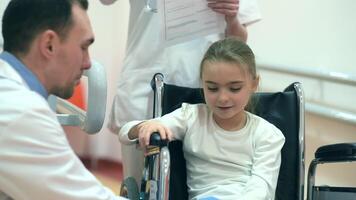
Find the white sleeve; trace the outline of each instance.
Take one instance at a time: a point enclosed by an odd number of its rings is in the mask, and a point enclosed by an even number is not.
[[[261,20],[261,15],[257,0],[240,0],[240,5],[239,10],[238,17],[241,23],[241,24],[248,25],[258,21]]]
[[[121,143],[128,145],[136,144],[137,140],[138,140],[137,138],[132,140],[130,138],[129,140],[128,134],[131,129],[132,128],[138,124],[142,122],[143,121],[132,121],[125,124],[120,128],[119,135],[119,139]]]
[[[191,105],[190,105],[183,103],[181,108],[176,109],[176,110],[161,117],[156,118],[151,120],[159,121],[162,124],[171,130],[173,134],[173,139],[178,140],[183,140],[185,134],[187,129],[187,123],[186,123],[192,112]],[[137,139],[131,140],[128,138],[128,134],[131,128],[138,124],[142,122],[143,121],[132,121],[127,123],[120,129],[119,134],[119,138],[120,142],[121,142],[128,145],[136,143]]]
[[[273,200],[275,193],[277,182],[281,161],[281,150],[284,144],[285,139],[283,135],[280,130],[274,127],[268,126],[270,127],[263,127],[264,130],[256,130],[256,132],[261,132],[256,137],[255,145],[254,147],[255,149],[253,157],[253,164],[251,173],[252,173],[251,179],[247,182],[245,187],[242,192],[243,197],[240,199],[247,200],[251,199],[256,200]]]
[[[112,200],[125,199],[115,195],[113,192],[103,186],[84,166],[72,150],[67,140],[64,132],[57,120],[53,112],[46,106],[42,106],[35,101],[30,103],[38,106],[31,106],[32,109],[21,110],[11,109],[11,113],[8,113],[8,117],[12,118],[12,122],[8,124],[2,125],[0,133],[0,145],[2,150],[0,152],[0,190],[13,199],[20,200],[34,199],[67,200]],[[44,100],[39,103],[45,103]]]
[[[183,140],[185,135],[187,131],[187,122],[192,119],[195,107],[195,105],[187,104],[188,103],[183,103],[181,107],[172,112],[165,115],[158,119],[156,120],[158,120],[172,131],[174,139],[177,140]]]

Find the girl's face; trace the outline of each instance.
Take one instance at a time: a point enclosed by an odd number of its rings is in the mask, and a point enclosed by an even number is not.
[[[248,103],[250,96],[256,90],[258,83],[258,78],[254,79],[252,77],[247,70],[247,66],[237,65],[239,64],[220,61],[214,62],[205,62],[203,67],[202,76],[203,89],[207,106],[212,110],[214,119],[221,128],[228,130],[238,130],[244,126],[245,116],[244,108]]]

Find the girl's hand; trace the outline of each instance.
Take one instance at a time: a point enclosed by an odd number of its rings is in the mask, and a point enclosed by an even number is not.
[[[155,132],[159,132],[160,135],[162,140],[168,139],[170,141],[172,140],[172,136],[173,136],[172,132],[166,127],[157,121],[151,120],[147,121],[145,121],[137,125],[138,137],[138,138],[140,145],[143,149],[147,146],[149,145],[150,138],[151,134]]]
[[[227,23],[228,23],[235,20],[238,13],[239,7],[239,0],[207,0],[208,2],[208,7],[209,7],[214,11],[221,14],[225,15],[225,19]]]

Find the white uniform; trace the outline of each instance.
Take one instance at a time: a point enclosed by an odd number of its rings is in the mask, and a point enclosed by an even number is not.
[[[4,61],[0,59],[0,167],[0,200],[8,200],[12,199],[21,200],[113,200],[124,198],[115,196],[112,192],[103,186],[83,165],[72,150],[68,142],[64,131],[58,122],[55,114],[50,108],[45,98],[38,93],[29,89],[29,87],[17,71]]]
[[[199,104],[193,105],[187,104],[183,104],[181,108],[160,118],[153,120],[158,120],[172,131],[174,139],[178,139],[183,141],[183,149],[187,167],[187,183],[189,191],[189,199],[197,199],[207,197],[214,197],[218,199],[235,200],[273,200],[274,198],[277,181],[281,160],[281,150],[285,140],[283,135],[280,130],[270,123],[263,119],[257,116],[247,112],[247,121],[245,126],[241,129],[237,131],[228,131],[224,130],[217,125],[212,116],[212,113],[205,104]],[[134,143],[135,140],[129,140],[127,136],[129,130],[140,121],[133,121],[123,126],[120,132],[120,140],[126,144]]]
[[[116,96],[114,100],[110,118],[109,127],[115,134],[123,124],[133,120],[142,120],[152,118],[153,94],[150,84],[153,75],[158,72],[163,74],[167,83],[190,87],[199,87],[199,66],[203,55],[210,45],[221,37],[218,35],[212,35],[169,47],[163,49],[160,43],[159,20],[157,14],[151,12],[145,11],[145,1],[141,0],[130,0],[130,18],[127,47],[127,52],[117,86]],[[142,173],[143,159],[142,152],[137,151],[134,147],[127,147],[123,146],[122,149],[124,176],[134,176],[139,181]],[[242,24],[249,24],[261,19],[256,0],[240,0],[239,19]]]

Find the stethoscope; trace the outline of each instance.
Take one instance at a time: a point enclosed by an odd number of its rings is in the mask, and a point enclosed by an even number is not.
[[[146,12],[150,12],[157,13],[157,0],[145,0],[145,10]]]

